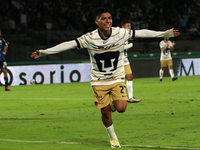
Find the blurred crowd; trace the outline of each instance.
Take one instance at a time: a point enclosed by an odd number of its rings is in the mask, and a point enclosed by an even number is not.
[[[10,34],[14,34],[17,32],[25,32],[28,30],[66,30],[67,32],[80,31],[84,33],[96,29],[97,27],[94,22],[95,18],[94,13],[95,9],[99,7],[107,7],[111,10],[113,19],[113,26],[120,26],[120,22],[125,19],[129,19],[132,23],[133,29],[141,29],[164,30],[168,29],[172,27],[179,29],[183,33],[192,33],[192,35],[196,35],[200,29],[200,1],[198,0],[129,0],[77,0],[73,1],[69,0],[6,0],[0,0],[1,3],[0,8],[0,26],[2,30]]]

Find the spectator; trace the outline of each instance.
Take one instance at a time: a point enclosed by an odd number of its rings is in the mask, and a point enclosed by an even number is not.
[[[9,31],[11,34],[15,34],[16,26],[16,25],[15,21],[11,18],[10,17],[8,21],[9,27]]]
[[[183,16],[179,15],[180,26],[181,28],[180,32],[182,33],[186,33],[187,29],[186,31],[187,27],[187,20],[189,19],[190,15],[184,16],[186,15],[181,15]]]
[[[196,24],[192,24],[190,30],[189,28],[189,33],[192,40],[197,39],[199,39],[199,34],[197,29],[195,25]]]

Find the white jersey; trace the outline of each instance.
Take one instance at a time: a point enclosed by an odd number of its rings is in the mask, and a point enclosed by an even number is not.
[[[39,50],[39,57],[48,55],[49,54],[54,54],[62,52],[68,50],[78,48],[87,48],[89,53],[90,59],[92,65],[91,76],[91,85],[108,85],[119,82],[125,82],[124,63],[123,57],[124,49],[128,49],[129,45],[123,45],[129,39],[137,38],[160,37],[173,37],[173,29],[168,30],[163,32],[162,31],[142,30],[132,30],[116,27],[112,27],[110,35],[107,39],[103,39],[100,35],[98,29],[83,35],[80,37],[74,40],[61,43],[53,47],[43,50]]]
[[[135,31],[117,27],[112,27],[111,29],[111,33],[110,37],[104,40],[100,35],[98,29],[81,36],[81,37],[77,38],[76,43],[77,41],[78,48],[87,48],[89,53],[90,59],[92,65],[91,74],[91,85],[108,85],[119,82],[125,82],[124,63],[123,57],[124,53],[124,43],[135,35]]]
[[[172,59],[170,49],[170,47],[174,47],[173,46],[171,41],[169,41],[168,49],[167,47],[166,51],[164,51],[163,53],[162,48],[166,47],[167,43],[165,42],[163,41],[165,40],[162,40],[159,45],[161,50],[161,53],[160,60],[167,60]]]

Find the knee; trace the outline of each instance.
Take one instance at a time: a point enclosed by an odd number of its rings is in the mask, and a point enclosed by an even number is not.
[[[126,105],[127,107],[126,103],[121,103],[117,105],[115,105],[116,110],[120,113],[122,113],[126,111]]]
[[[132,81],[133,79],[133,75],[132,74],[128,74],[127,73],[126,78],[128,81]]]
[[[127,78],[128,81],[132,81],[133,80],[133,76]]]
[[[120,113],[124,113],[126,109],[127,108],[121,108],[119,109],[118,107],[117,111]]]

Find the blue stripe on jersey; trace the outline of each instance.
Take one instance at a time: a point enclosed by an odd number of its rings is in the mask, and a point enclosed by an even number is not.
[[[77,44],[78,49],[82,48],[81,47],[79,42],[78,39],[75,39],[75,40]]]

